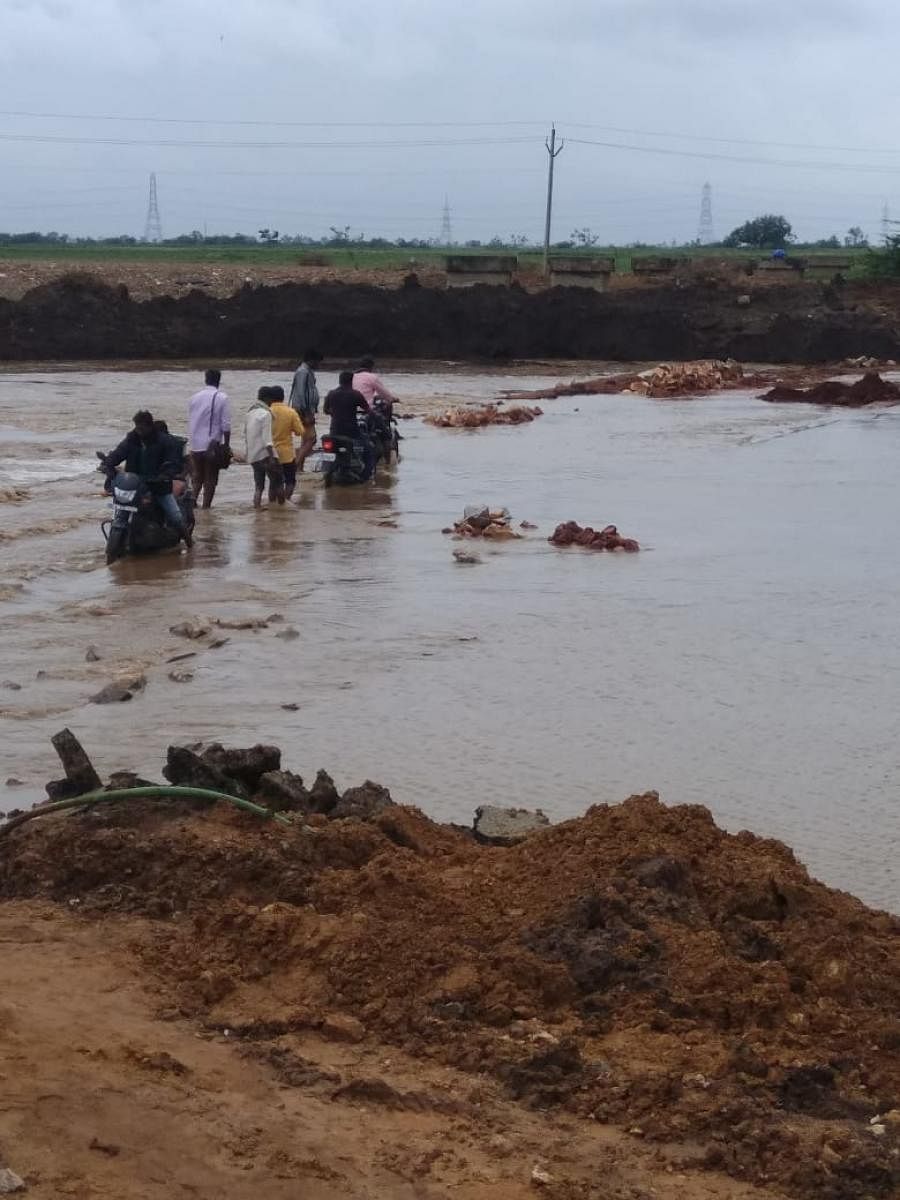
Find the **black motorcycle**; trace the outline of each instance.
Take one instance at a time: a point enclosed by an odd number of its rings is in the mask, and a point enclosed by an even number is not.
[[[138,475],[106,466],[102,452],[97,451],[102,464],[98,469],[106,473],[105,489],[113,498],[113,519],[101,523],[101,530],[106,540],[106,562],[110,564],[127,555],[153,552],[178,546],[182,534],[167,523],[152,493],[152,481],[143,479]],[[193,494],[189,484],[185,484],[184,491],[177,499],[188,531],[192,533],[195,523]]]
[[[401,458],[399,446],[400,437],[392,411],[392,406],[380,398],[376,398],[370,411],[366,417],[367,432],[374,445],[376,467],[380,462],[389,468],[393,458],[398,464]]]
[[[366,482],[372,476],[366,461],[362,442],[347,437],[328,435],[321,437],[320,469],[323,474],[323,483],[325,487],[354,485]]]

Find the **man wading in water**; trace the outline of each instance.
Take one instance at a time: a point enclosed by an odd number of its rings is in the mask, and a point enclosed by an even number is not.
[[[191,397],[188,407],[188,435],[190,446],[190,466],[196,503],[202,506],[205,510],[211,507],[220,471],[230,458],[231,419],[229,398],[219,387],[221,372],[211,369],[205,372],[205,386]]]
[[[297,470],[303,472],[305,461],[314,448],[316,441],[316,416],[319,406],[319,393],[314,369],[322,362],[322,354],[313,348],[305,352],[303,360],[294,374],[289,401],[290,405],[298,414],[303,424],[304,431],[297,458]]]
[[[252,466],[254,478],[254,508],[260,508],[267,478],[269,483],[269,502],[284,503],[283,474],[273,446],[273,422],[270,407],[273,399],[272,388],[264,386],[259,389],[257,401],[249,409],[245,419],[245,437],[248,463]]]

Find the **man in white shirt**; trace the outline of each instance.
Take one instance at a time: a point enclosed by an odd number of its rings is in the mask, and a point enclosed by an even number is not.
[[[245,420],[245,434],[247,461],[252,467],[254,478],[254,508],[260,508],[267,478],[269,482],[269,500],[284,503],[283,477],[273,443],[273,422],[270,407],[273,401],[272,388],[260,387],[256,401],[247,412]]]
[[[211,507],[219,476],[220,466],[216,446],[230,446],[231,424],[230,402],[227,394],[219,389],[221,374],[218,370],[210,369],[205,372],[205,386],[191,397],[188,406],[188,433],[190,448],[190,465],[196,505],[201,506],[205,509]]]

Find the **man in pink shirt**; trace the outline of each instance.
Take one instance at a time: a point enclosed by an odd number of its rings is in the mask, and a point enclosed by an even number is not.
[[[383,401],[389,416],[393,404],[399,402],[398,398],[386,387],[378,375],[374,373],[374,360],[370,357],[361,359],[358,370],[354,373],[352,387],[362,395],[371,408],[377,398]]]
[[[205,510],[211,507],[217,484],[221,462],[219,447],[229,447],[231,432],[230,402],[227,394],[219,389],[221,374],[219,370],[212,369],[205,372],[205,386],[191,397],[188,408],[188,433],[190,448],[191,471],[196,503],[200,505],[202,492],[202,506]]]

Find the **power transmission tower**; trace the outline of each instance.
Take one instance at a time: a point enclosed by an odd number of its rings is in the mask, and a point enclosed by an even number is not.
[[[148,207],[143,241],[148,242],[162,242],[162,230],[158,204],[156,172],[150,174]]]
[[[882,208],[881,225],[882,241],[884,245],[888,244],[889,237],[891,236],[891,231],[890,227],[892,224],[888,202],[884,201]]]
[[[554,123],[551,127],[551,136],[545,143],[549,158],[547,199],[545,225],[543,268],[545,276],[549,273],[549,255],[551,231],[551,225],[555,159],[563,150],[565,142],[561,141],[557,148],[556,143],[556,132]]]
[[[703,185],[698,233],[698,242],[702,245],[709,245],[714,243],[715,239],[712,210],[712,197],[711,186],[708,182]]]
[[[444,246],[452,246],[452,232],[450,208],[448,199],[445,195],[443,210],[441,231],[440,238],[440,244]]]

